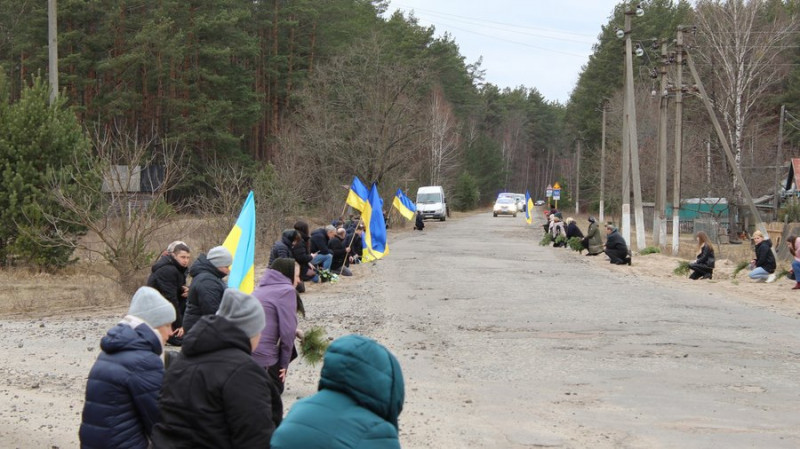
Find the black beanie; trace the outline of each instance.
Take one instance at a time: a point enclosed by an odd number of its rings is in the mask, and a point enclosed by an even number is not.
[[[291,258],[279,258],[274,260],[270,268],[280,272],[286,276],[290,281],[294,282],[295,266],[295,260]]]

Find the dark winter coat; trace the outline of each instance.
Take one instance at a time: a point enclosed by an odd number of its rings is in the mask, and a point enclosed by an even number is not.
[[[331,271],[337,271],[344,265],[347,254],[346,248],[346,244],[342,239],[337,236],[335,236],[329,240],[329,248],[333,256],[331,267]]]
[[[400,367],[396,360],[386,349],[365,337],[357,335],[349,335],[335,340],[326,352],[317,394],[296,402],[272,438],[272,449],[300,448],[307,449],[347,449],[351,448],[372,449],[399,449],[398,430],[398,418],[404,402],[404,383]]]
[[[755,247],[756,261],[755,266],[762,268],[769,273],[774,273],[776,266],[776,261],[771,250],[772,244],[771,240],[763,240]]]
[[[423,230],[425,225],[424,222],[424,218],[422,214],[417,214],[415,218],[415,229],[418,230]]]
[[[361,236],[354,232],[349,234],[345,238],[345,243],[348,244],[349,242],[351,248],[350,255],[356,255],[362,258],[363,250],[363,241]]]
[[[704,244],[701,249],[701,252],[697,256],[695,263],[699,265],[705,266],[709,268],[715,268],[715,257],[714,252],[708,245]]]
[[[327,231],[323,228],[319,228],[311,233],[310,240],[311,241],[310,250],[312,253],[317,252],[320,254],[331,254],[329,247],[329,240],[327,235]]]
[[[151,274],[148,279],[146,285],[155,289],[175,307],[176,311],[176,321],[173,328],[182,327],[183,317],[187,299],[182,296],[183,292],[183,287],[186,283],[186,276],[187,268],[180,265],[177,260],[170,255],[162,255],[151,268]]]
[[[267,374],[251,357],[250,339],[230,321],[217,315],[203,316],[184,338],[180,354],[170,365],[165,375],[159,402],[163,420],[153,430],[153,448],[216,448],[268,448],[275,425],[272,419],[270,390]]]
[[[292,251],[293,241],[298,231],[292,230],[284,230],[281,237],[282,238],[275,242],[271,249],[268,263],[268,267],[272,265],[273,261],[278,258],[294,258],[294,255]]]
[[[587,248],[589,254],[598,254],[603,252],[603,239],[598,226],[597,222],[590,222],[586,237],[585,237],[588,243]]]
[[[607,235],[606,246],[606,253],[614,262],[615,258],[624,260],[628,254],[628,248],[624,239],[616,229]]]
[[[222,296],[227,285],[222,279],[227,275],[221,271],[210,262],[208,260],[205,254],[201,254],[191,266],[189,272],[193,279],[189,290],[183,322],[184,331],[188,332],[201,317],[205,315],[212,315],[216,313],[221,302]]]
[[[301,281],[306,281],[311,280],[316,273],[312,271],[310,276],[309,273],[310,269],[309,264],[313,259],[308,249],[308,239],[310,238],[299,231],[302,239],[291,247],[293,257],[300,266],[301,269],[300,274]]]
[[[584,236],[582,232],[574,221],[573,221],[567,225],[566,230],[566,235],[567,239],[569,239],[573,237],[583,238]]]
[[[109,330],[99,343],[102,350],[89,374],[79,435],[82,448],[146,448],[154,425],[159,421],[158,396],[164,374],[164,366],[159,356],[162,351],[162,344],[155,331],[143,322],[134,328],[125,323],[120,323]]]

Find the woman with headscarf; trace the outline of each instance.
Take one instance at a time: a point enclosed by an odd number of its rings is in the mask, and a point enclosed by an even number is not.
[[[261,334],[258,345],[253,353],[254,360],[267,371],[272,395],[272,418],[283,417],[283,409],[281,395],[283,391],[289,364],[296,356],[294,341],[298,331],[297,309],[299,297],[295,288],[300,281],[300,267],[292,258],[278,258],[265,271],[252,294],[261,304],[265,312],[266,325]]]
[[[588,220],[590,223],[586,236],[582,241],[583,247],[587,249],[587,255],[597,255],[603,253],[603,239],[596,220],[593,216],[590,216]]]

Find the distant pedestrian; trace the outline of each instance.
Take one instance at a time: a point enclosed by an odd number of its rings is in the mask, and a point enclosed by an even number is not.
[[[425,226],[424,222],[424,218],[421,211],[417,211],[415,219],[415,223],[414,230],[418,230],[421,231],[423,230]]]
[[[180,353],[167,369],[159,398],[159,406],[162,416],[161,422],[155,426],[152,439],[153,448],[212,448],[216,449],[251,448],[268,448],[276,423],[272,414],[269,380],[265,371],[253,359],[251,354],[265,325],[263,309],[256,298],[229,287],[224,293],[217,315],[204,315],[185,337]]]
[[[147,448],[154,425],[159,422],[158,397],[164,374],[164,366],[160,356],[167,338],[172,333],[171,324],[175,319],[175,308],[158,291],[149,287],[140,287],[133,296],[127,315],[102,338],[100,344],[101,352],[89,373],[79,434],[81,448]]]
[[[295,403],[273,436],[271,449],[301,448],[306,449],[342,449],[359,448],[382,449],[399,449],[398,428],[398,418],[403,408],[404,396],[404,380],[398,360],[387,349],[373,340],[360,335],[349,335],[333,340],[325,355],[317,393]]]

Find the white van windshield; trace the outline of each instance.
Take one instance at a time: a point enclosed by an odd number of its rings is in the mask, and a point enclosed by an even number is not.
[[[417,203],[423,204],[427,204],[438,203],[442,202],[440,193],[432,192],[430,193],[419,193],[417,196]]]

